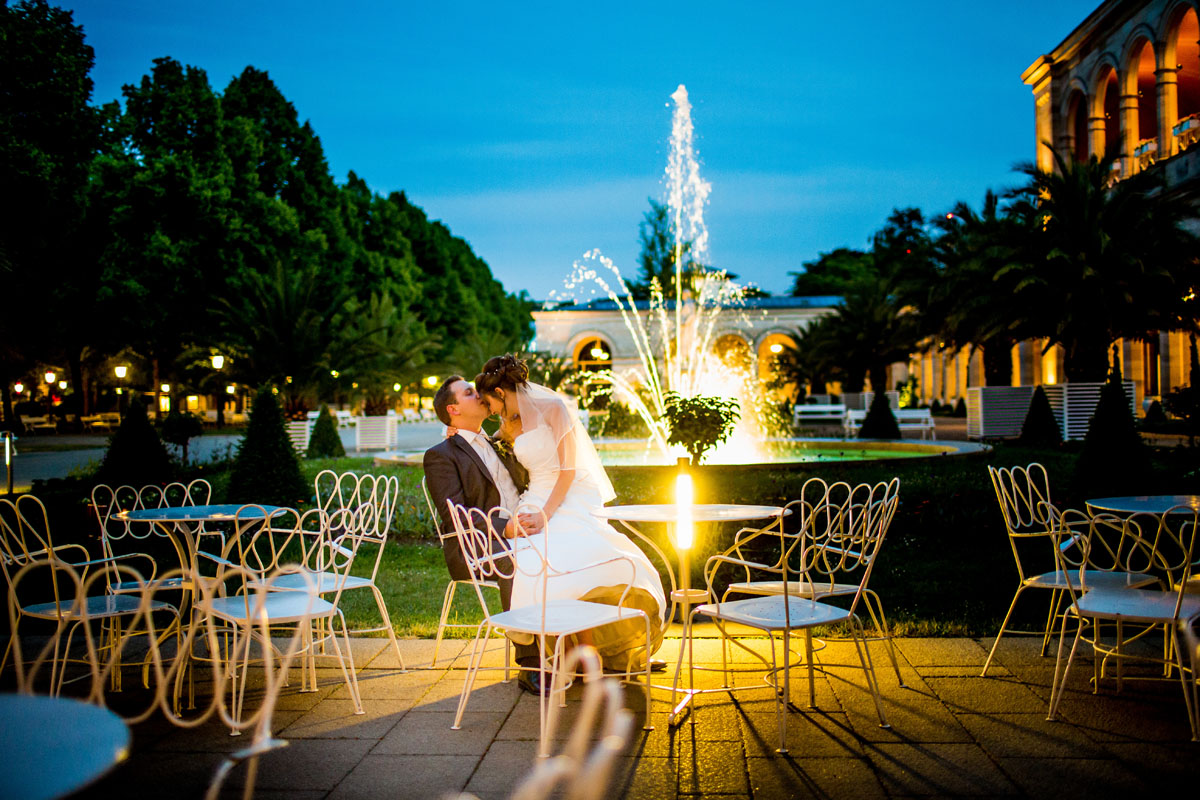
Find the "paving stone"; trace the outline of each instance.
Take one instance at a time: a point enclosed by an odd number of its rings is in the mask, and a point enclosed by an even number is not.
[[[748,794],[749,788],[741,742],[689,742],[685,740],[678,758],[678,785],[680,794]]]
[[[943,703],[934,696],[911,689],[896,689],[881,693],[885,716],[891,727],[887,729],[880,727],[879,717],[871,694],[863,684],[853,684],[848,681],[832,681],[833,689],[855,732],[865,741],[880,742],[970,742],[970,737]]]
[[[381,755],[372,751],[341,782],[330,796],[330,800],[370,800],[375,797],[381,800],[433,800],[462,790],[479,762],[479,756],[447,755]]]
[[[897,649],[909,663],[918,668],[925,666],[949,666],[978,665],[980,671],[987,656],[987,652],[978,641],[970,639],[952,639],[912,638],[895,640]]]
[[[431,639],[402,639],[398,640],[405,667],[409,670],[436,669],[444,669],[459,655],[469,641],[462,639],[443,639],[438,650],[438,660],[436,665],[432,663],[435,641]],[[385,639],[386,644],[372,660],[360,666],[374,669],[396,670],[401,667],[389,642]]]
[[[867,748],[866,754],[872,763],[885,790],[892,795],[1000,796],[1018,793],[1018,789],[977,744],[939,743],[899,744],[882,743]]]
[[[677,785],[677,763],[675,759],[643,757],[619,759],[614,772],[620,779],[614,783],[612,796],[617,797],[623,796],[629,800],[674,800],[678,796]]]
[[[373,751],[372,755],[406,755],[429,754],[482,756],[497,734],[507,715],[501,712],[481,712],[469,711],[464,713],[460,730],[451,730],[455,715],[451,712],[408,713],[383,737]]]
[[[1037,713],[1016,713],[958,714],[957,719],[974,739],[994,758],[1105,758],[1111,754],[1077,727],[1060,722],[1046,721],[1044,711]]]
[[[289,745],[260,759],[257,786],[263,789],[332,790],[358,765],[375,743],[369,740],[357,739],[291,739]]]
[[[485,674],[481,672],[477,677],[467,705],[467,710],[484,711],[509,711],[524,693],[518,686],[515,678],[508,683],[502,683],[502,673]],[[414,710],[425,711],[457,711],[464,684],[465,671],[448,671],[419,698]]]
[[[822,712],[798,712],[793,710],[787,715],[786,742],[791,757],[860,757],[863,753],[863,744],[844,713],[827,714]],[[779,746],[779,734],[777,716],[773,712],[768,714],[757,713],[746,715],[740,720],[745,750],[750,757],[772,757]]]
[[[356,714],[351,700],[329,699],[304,714],[281,732],[284,739],[360,739],[377,740],[384,736],[412,707],[412,700],[375,700],[364,704],[364,715]]]
[[[1073,759],[1007,758],[999,760],[1000,768],[1027,794],[1032,797],[1090,800],[1100,797],[1146,797],[1148,788],[1137,776],[1121,763],[1109,760]]]
[[[1118,747],[1110,745],[1115,757],[1143,782],[1146,794],[1154,794],[1154,788],[1162,789],[1164,796],[1177,794],[1179,787],[1196,786],[1197,744],[1190,742],[1165,744],[1125,743]]]
[[[962,712],[1012,712],[1045,713],[1048,705],[1024,684],[1011,679],[970,677],[966,678],[929,678],[926,682],[951,711]]]
[[[505,663],[505,649],[504,640],[500,638],[492,638],[483,643],[484,650],[480,662],[481,668],[496,668],[503,667]],[[446,661],[450,668],[464,671],[469,668],[472,649],[472,641],[464,641],[464,646],[452,661]],[[445,658],[439,653],[439,663]],[[516,669],[515,661],[511,664]]]
[[[533,767],[536,756],[536,744],[526,741],[494,741],[467,784],[466,791],[476,794],[482,800],[498,800],[509,797],[514,789]]]
[[[371,669],[360,671],[358,678],[358,685],[360,696],[365,703],[368,699],[411,699],[415,701],[424,695],[432,685],[444,678],[448,674],[443,670],[410,670],[405,673],[394,670]],[[338,699],[350,699],[349,688],[342,683],[332,690],[331,696]]]
[[[763,758],[750,757],[747,762],[754,800],[787,800],[805,798],[853,798],[860,800],[886,797],[869,761],[864,758],[796,758],[794,754],[792,758],[773,757]]]
[[[149,751],[207,753],[230,753],[246,747],[250,734],[245,732],[238,736],[231,735],[231,729],[215,717],[194,727],[182,728],[167,723],[168,729],[158,728],[158,735],[146,742],[145,749]],[[274,734],[281,735],[282,731],[302,716],[304,712],[294,711],[276,712],[272,721],[272,730]],[[135,752],[141,743],[135,740]]]
[[[191,791],[170,794],[176,797],[201,798],[211,782],[215,769],[223,759],[223,755],[216,753],[135,752],[132,758],[112,771],[109,775],[82,791],[70,796],[76,800],[103,800],[116,797],[134,800],[160,800],[164,795],[164,787],[192,787]],[[274,754],[266,754],[259,760],[262,765]],[[235,777],[240,781],[245,780],[236,774],[230,776],[227,788]]]

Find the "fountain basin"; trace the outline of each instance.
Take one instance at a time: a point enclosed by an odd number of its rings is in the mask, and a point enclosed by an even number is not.
[[[825,438],[780,438],[764,440],[768,452],[761,460],[728,462],[717,459],[703,462],[705,466],[772,468],[823,463],[877,461],[970,455],[990,451],[990,446],[973,442],[908,440],[872,440]],[[646,440],[614,440],[598,439],[595,444],[605,467],[629,468],[674,466],[675,457],[665,457],[655,450],[648,450]],[[375,459],[376,465],[398,465],[421,466],[424,450],[380,453]]]

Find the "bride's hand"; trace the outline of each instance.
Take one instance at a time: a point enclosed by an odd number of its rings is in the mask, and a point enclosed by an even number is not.
[[[518,513],[517,518],[527,535],[541,533],[544,514],[522,513]]]

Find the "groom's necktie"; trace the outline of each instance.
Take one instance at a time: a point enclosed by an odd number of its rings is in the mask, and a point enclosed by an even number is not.
[[[481,458],[500,494],[501,500],[501,506],[510,512],[514,512],[518,502],[519,494],[510,474],[500,461],[499,457],[485,436],[481,433],[460,430],[459,435],[466,439]]]

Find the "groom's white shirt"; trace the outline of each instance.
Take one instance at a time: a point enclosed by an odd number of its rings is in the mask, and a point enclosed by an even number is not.
[[[456,434],[466,441],[480,456],[501,496],[501,506],[512,515],[519,503],[519,493],[510,474],[500,461],[499,457],[489,442],[486,436],[480,432],[475,432],[459,429]]]

